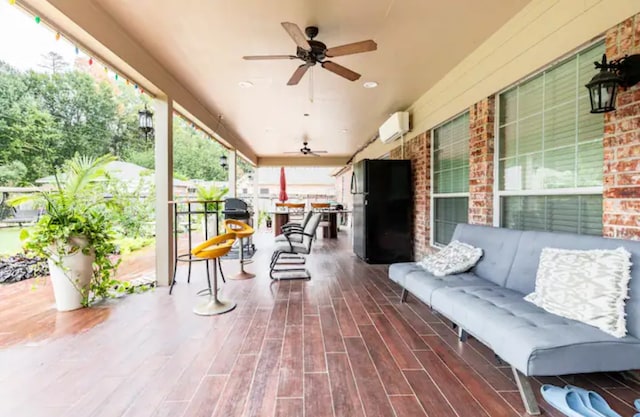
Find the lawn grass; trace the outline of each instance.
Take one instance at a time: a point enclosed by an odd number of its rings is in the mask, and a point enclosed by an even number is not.
[[[14,255],[22,251],[22,243],[19,238],[21,227],[11,227],[9,228],[0,228],[0,255]]]

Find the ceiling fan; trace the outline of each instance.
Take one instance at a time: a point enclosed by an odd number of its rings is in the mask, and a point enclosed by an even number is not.
[[[297,151],[285,152],[283,153],[287,154],[296,154],[300,153],[303,155],[321,156],[318,154],[325,154],[329,152],[325,150],[316,151],[312,151],[308,146],[308,142],[304,140],[303,145],[304,146]]]
[[[318,35],[319,29],[315,26],[305,27],[305,35],[297,24],[289,22],[281,22],[282,26],[297,45],[296,55],[272,55],[244,56],[243,59],[249,60],[299,59],[305,62],[297,68],[286,85],[297,85],[309,68],[319,63],[323,68],[351,81],[355,81],[359,79],[361,75],[347,68],[326,59],[341,56],[373,51],[377,50],[377,44],[372,40],[367,40],[329,48],[323,43],[313,39]]]

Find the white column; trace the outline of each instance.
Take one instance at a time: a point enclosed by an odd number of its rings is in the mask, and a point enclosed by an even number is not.
[[[168,98],[158,98],[154,100],[155,120],[155,173],[156,195],[156,278],[159,285],[170,285],[173,274],[174,257],[173,250],[173,207],[169,203],[173,198],[173,138],[172,134],[173,126],[172,122],[173,112],[172,101]]]
[[[253,175],[253,197],[254,219],[254,228],[257,230],[259,226],[258,220],[259,218],[260,205],[259,196],[259,172],[258,167],[255,167]]]
[[[229,189],[228,196],[232,198],[237,198],[237,172],[236,168],[237,162],[235,149],[230,149],[227,154],[228,172],[228,187]]]

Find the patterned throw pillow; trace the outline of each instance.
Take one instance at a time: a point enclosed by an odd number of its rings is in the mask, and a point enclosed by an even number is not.
[[[529,301],[551,313],[588,324],[619,338],[626,336],[625,301],[628,297],[631,265],[630,253],[621,247],[614,250],[568,250],[552,248],[544,248],[541,253],[536,279],[534,292],[526,296],[525,300]]]
[[[425,269],[432,274],[439,277],[465,272],[472,268],[479,260],[483,254],[483,250],[455,240],[438,252],[434,254],[426,256],[418,265]]]

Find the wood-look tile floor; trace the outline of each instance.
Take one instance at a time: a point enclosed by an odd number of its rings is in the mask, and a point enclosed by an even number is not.
[[[267,274],[271,237],[259,236],[255,262],[246,268],[259,274],[255,280],[229,281],[223,285],[223,296],[239,303],[235,311],[216,317],[197,317],[190,311],[204,282],[202,270],[197,268],[189,285],[182,275],[171,297],[166,288],[110,302],[103,306],[66,315],[68,335],[29,344],[18,344],[0,350],[0,416],[23,417],[88,417],[273,416],[292,417],[423,416],[492,417],[525,415],[509,367],[497,366],[491,351],[473,339],[460,345],[450,325],[413,297],[405,304],[399,304],[400,289],[386,278],[387,267],[368,265],[356,259],[350,251],[348,237],[342,233],[339,240],[318,239],[308,265],[314,277],[309,281],[271,282]],[[613,373],[565,378],[546,378],[535,383],[574,384],[599,391],[622,416],[632,416],[631,402],[640,396],[640,386]],[[71,330],[83,322],[104,314],[100,323],[80,334]],[[541,403],[545,415],[562,416]],[[230,276],[236,264],[227,260],[225,269]]]

